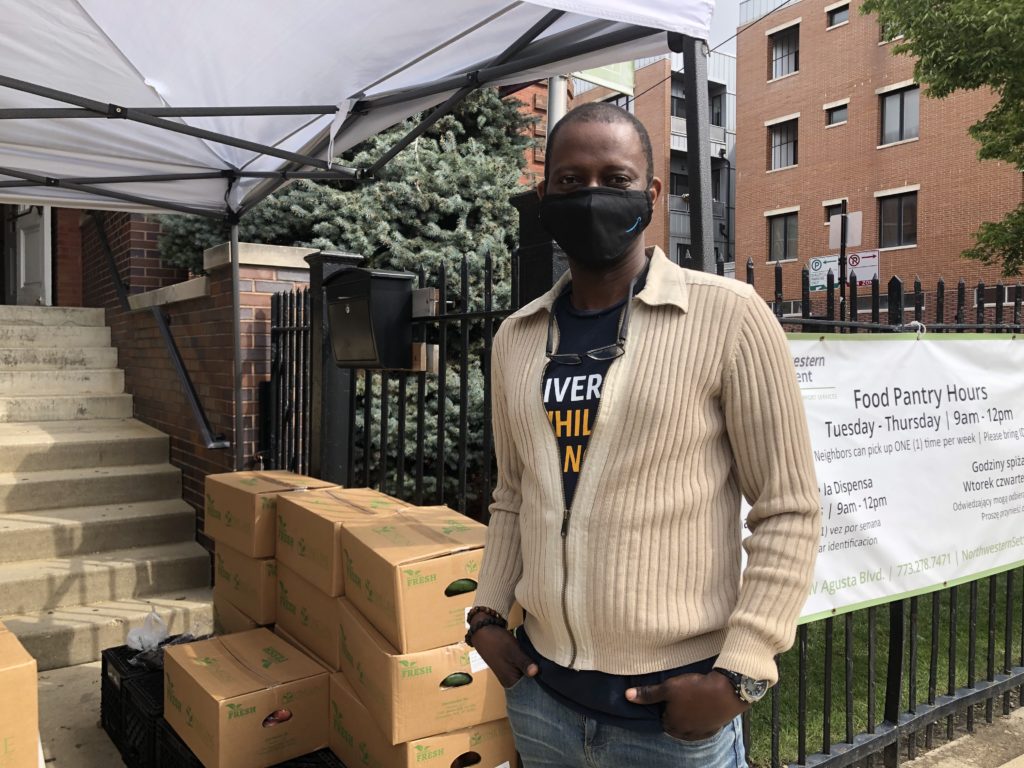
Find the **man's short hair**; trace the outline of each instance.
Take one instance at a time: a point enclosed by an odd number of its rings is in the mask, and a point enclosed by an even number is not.
[[[654,176],[653,163],[653,149],[649,135],[644,125],[631,113],[614,104],[606,102],[590,102],[571,109],[563,116],[549,132],[546,144],[546,153],[550,157],[557,138],[564,127],[575,123],[622,123],[632,126],[640,141],[646,164],[646,182],[649,186]],[[547,178],[547,169],[550,163],[545,161],[545,181]]]

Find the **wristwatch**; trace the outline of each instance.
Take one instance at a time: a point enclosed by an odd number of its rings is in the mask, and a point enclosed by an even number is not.
[[[749,704],[753,704],[761,700],[767,693],[769,686],[768,680],[758,680],[730,670],[716,667],[715,670],[730,680],[736,694],[741,701]]]

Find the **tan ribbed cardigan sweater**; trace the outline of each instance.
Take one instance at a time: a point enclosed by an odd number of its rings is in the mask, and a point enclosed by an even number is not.
[[[804,412],[786,339],[777,320],[750,286],[734,280],[683,269],[671,263],[659,249],[654,249],[645,288],[634,297],[625,353],[612,364],[603,386],[599,413],[585,455],[564,538],[561,533],[565,516],[559,455],[541,396],[548,312],[570,276],[566,274],[549,292],[508,317],[495,337],[492,360],[493,418],[498,471],[477,602],[506,614],[516,599],[527,612],[527,631],[540,654],[564,666],[626,675],[660,671],[718,655],[718,665],[760,679],[777,680],[773,656],[792,645],[795,622],[806,597],[818,543],[820,505]],[[753,506],[745,522],[753,534],[746,540],[747,562],[741,578],[741,491]]]

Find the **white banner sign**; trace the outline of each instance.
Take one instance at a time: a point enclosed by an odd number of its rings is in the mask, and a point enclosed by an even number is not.
[[[1024,341],[1010,337],[953,336],[935,339],[907,337],[821,337],[793,334],[790,344],[807,414],[822,505],[821,539],[814,579],[802,616],[815,618],[968,579],[1024,562]]]
[[[858,286],[870,286],[873,279],[878,277],[879,254],[878,250],[849,253],[847,259],[847,279],[855,272]],[[808,264],[809,280],[809,288],[811,292],[825,291],[827,287],[827,274],[831,270],[834,276],[835,286],[840,285],[839,255],[830,255],[811,259]]]

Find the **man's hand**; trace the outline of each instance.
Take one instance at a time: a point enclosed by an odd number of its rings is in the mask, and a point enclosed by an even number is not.
[[[509,688],[524,676],[535,677],[540,669],[522,650],[515,638],[510,632],[498,626],[488,625],[477,630],[472,637],[473,646],[487,664],[492,669],[503,688]]]
[[[732,683],[723,675],[713,671],[708,674],[685,674],[669,678],[660,684],[628,689],[625,695],[627,700],[639,704],[651,704],[662,702],[666,704],[662,722],[665,732],[678,739],[689,741],[709,738],[738,715],[747,710],[749,705],[741,701],[735,692]]]

